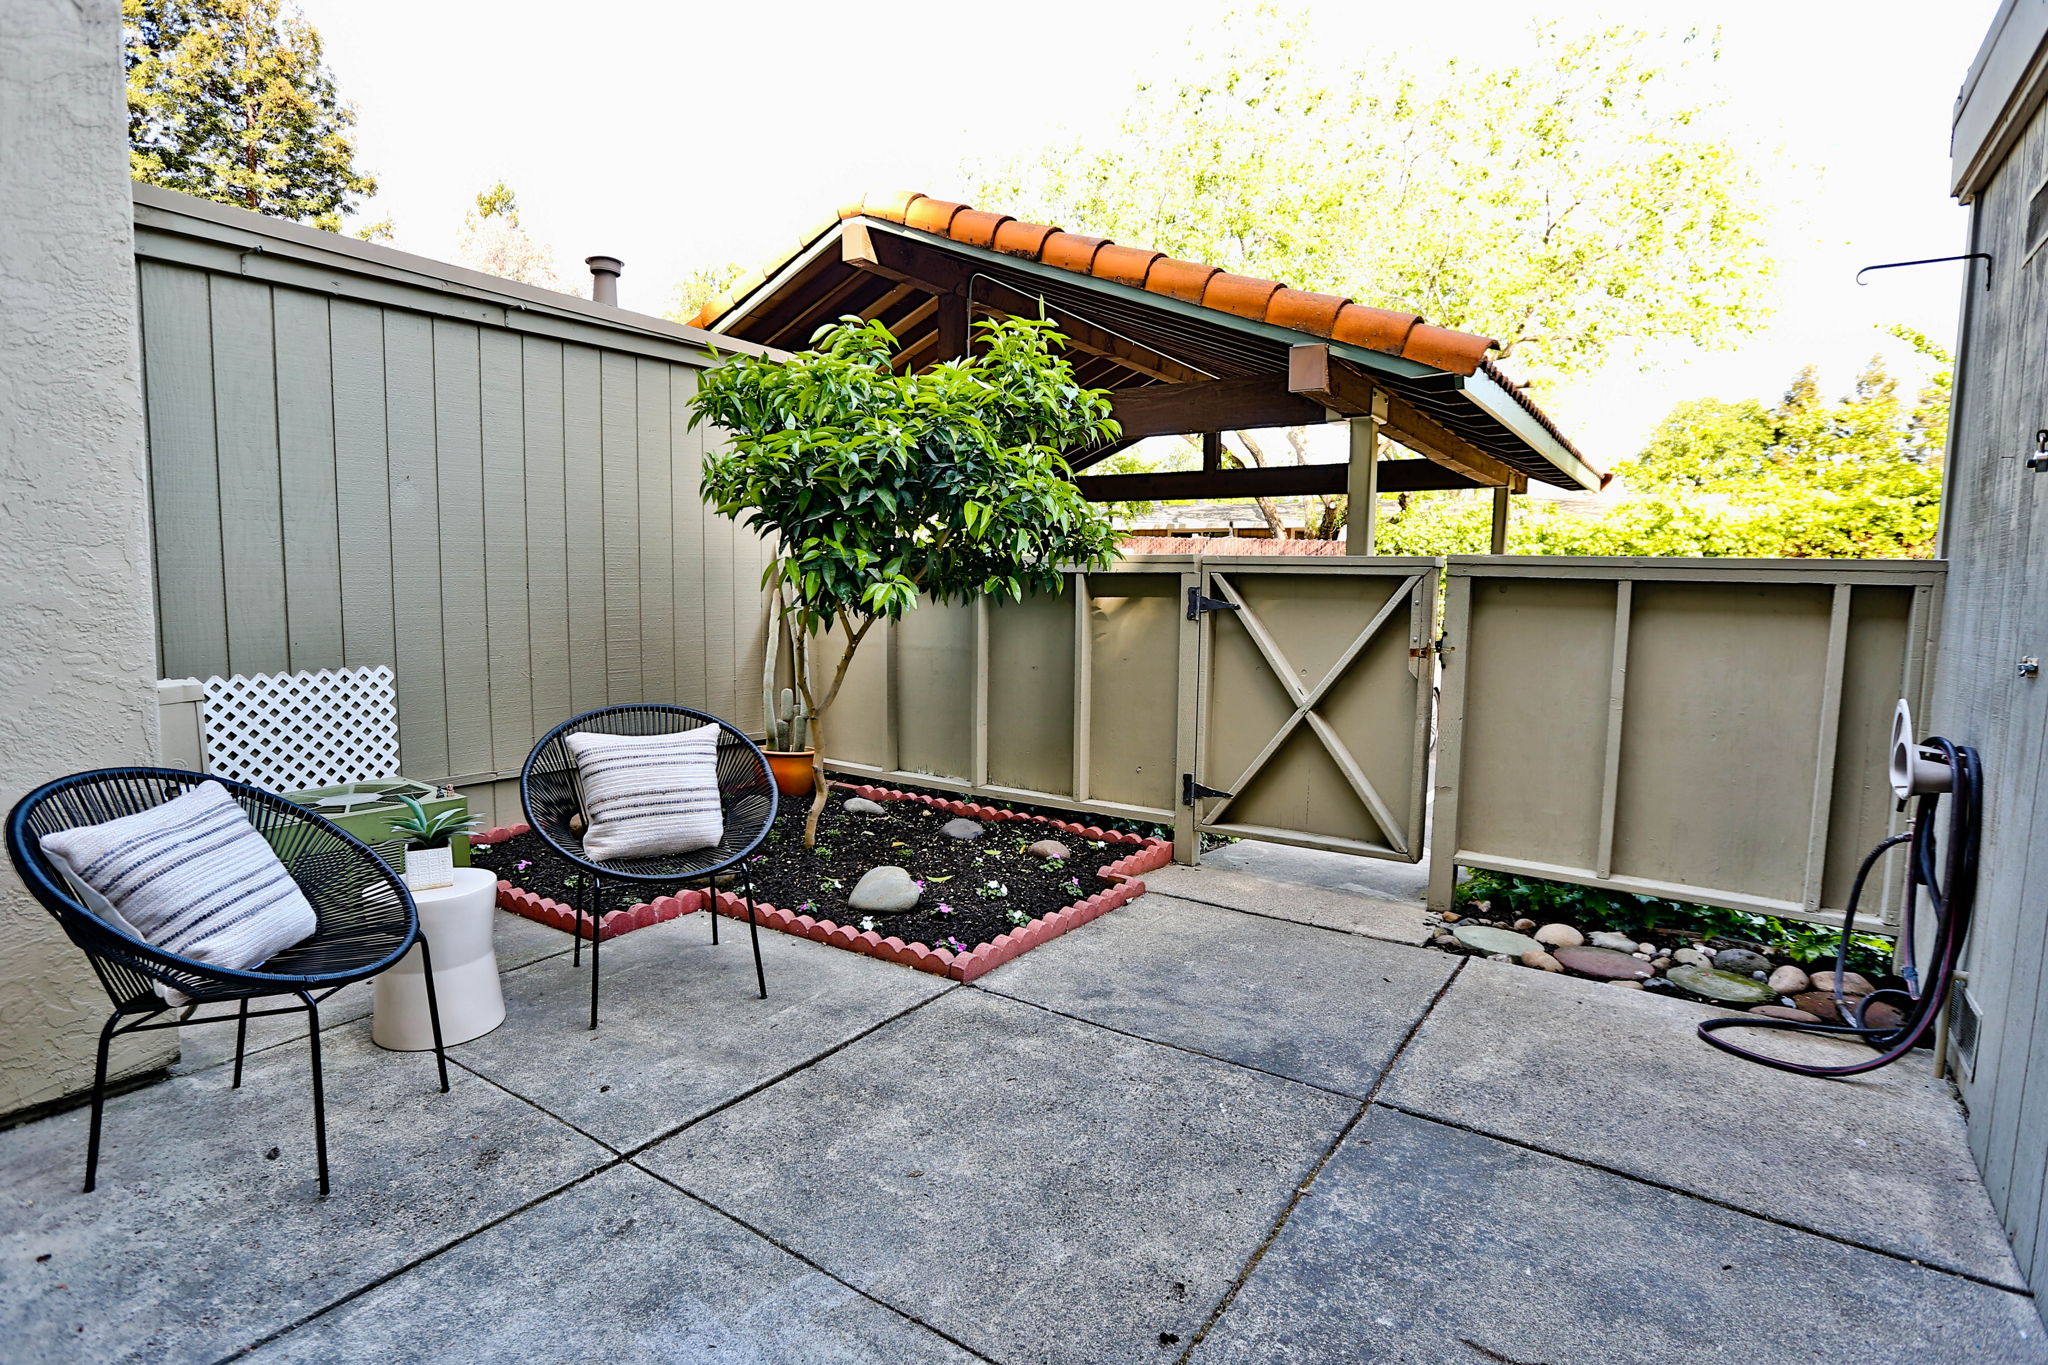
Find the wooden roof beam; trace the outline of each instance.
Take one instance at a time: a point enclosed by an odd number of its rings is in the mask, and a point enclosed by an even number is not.
[[[1252,378],[1151,385],[1117,391],[1112,396],[1112,415],[1121,425],[1126,439],[1160,435],[1182,435],[1323,423],[1330,419],[1324,405],[1289,391],[1282,376],[1257,376]]]
[[[1093,502],[1199,500],[1231,498],[1345,494],[1348,490],[1349,464],[1332,463],[1245,469],[1092,476],[1074,480],[1087,499]],[[1472,480],[1434,461],[1419,458],[1380,461],[1378,468],[1378,488],[1381,494],[1472,487]]]
[[[1466,476],[1461,486],[1506,487],[1518,493],[1526,490],[1527,476],[1460,437],[1391,392],[1387,396],[1384,430],[1387,436],[1428,459]],[[1291,391],[1344,415],[1371,415],[1375,384],[1372,378],[1322,344],[1309,344],[1290,347],[1288,384]]]

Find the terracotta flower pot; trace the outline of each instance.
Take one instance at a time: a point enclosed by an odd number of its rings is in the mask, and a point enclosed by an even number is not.
[[[784,752],[778,751],[764,751],[779,791],[785,795],[796,797],[810,794],[814,786],[814,750]]]

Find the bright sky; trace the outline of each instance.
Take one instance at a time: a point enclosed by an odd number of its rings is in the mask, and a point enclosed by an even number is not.
[[[658,314],[690,269],[733,259],[756,264],[787,249],[808,225],[870,187],[961,197],[963,159],[1033,151],[1072,129],[1099,137],[1112,128],[1135,82],[1170,68],[1186,42],[1230,6],[1215,0],[1048,0],[1027,7],[911,0],[866,7],[802,0],[603,0],[578,6],[498,0],[486,12],[444,0],[299,0],[324,39],[341,91],[360,108],[360,161],[382,184],[370,216],[394,216],[400,247],[451,260],[462,215],[476,193],[501,177],[516,189],[526,227],[560,253],[564,279],[584,279],[582,256],[608,252],[626,261],[621,303]],[[1896,320],[1948,341],[1956,326],[1961,266],[1880,272],[1866,288],[1852,282],[1861,265],[1961,252],[1966,216],[1948,197],[1948,130],[1954,97],[1997,0],[1666,0],[1653,8],[1566,0],[1470,0],[1462,6],[1329,0],[1310,7],[1332,43],[1513,60],[1534,17],[1577,30],[1603,23],[1722,26],[1728,51],[1715,82],[1742,134],[1766,161],[1779,205],[1771,236],[1783,266],[1775,314],[1766,329],[1724,353],[1677,346],[1549,397],[1545,405],[1586,453],[1603,466],[1627,455],[1675,400],[1699,396],[1775,398],[1799,364],[1818,361],[1827,391],[1842,391],[1874,350],[1908,370],[1907,352],[1877,330]]]

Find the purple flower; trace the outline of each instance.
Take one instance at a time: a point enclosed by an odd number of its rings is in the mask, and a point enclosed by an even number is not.
[[[950,937],[945,940],[951,951],[957,953],[965,953],[968,947],[960,940],[956,937]]]
[[[925,888],[926,884],[924,880],[920,879],[914,879],[914,885],[921,890]]]
[[[530,861],[526,860],[520,860],[515,865],[516,870],[523,871],[527,870],[531,865]]]
[[[955,913],[954,909],[948,904],[944,902],[939,902],[935,908],[937,913],[948,915]]]

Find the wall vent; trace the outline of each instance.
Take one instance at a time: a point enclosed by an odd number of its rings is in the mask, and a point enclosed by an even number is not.
[[[1952,1069],[1965,1081],[1973,1081],[1981,1018],[1981,1012],[1970,997],[1966,986],[1952,992],[1949,1003],[1949,1038]]]

